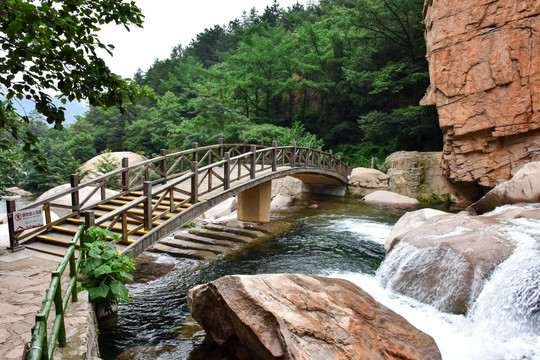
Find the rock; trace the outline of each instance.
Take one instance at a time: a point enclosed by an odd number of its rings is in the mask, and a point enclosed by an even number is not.
[[[490,188],[496,186],[501,179],[509,180],[512,170],[527,162],[540,161],[540,115],[538,108],[540,89],[540,38],[540,7],[537,0],[479,1],[460,0],[456,2],[426,1],[424,8],[424,19],[426,26],[427,55],[431,84],[422,103],[436,105],[444,138],[443,159],[442,163],[446,176],[453,182],[475,183]]]
[[[237,200],[235,196],[226,200],[207,211],[200,217],[203,219],[209,219],[214,220],[220,218],[226,217],[230,215],[237,210]]]
[[[92,158],[83,164],[79,169],[83,176],[80,180],[81,183],[103,175],[103,174],[99,169],[100,162],[105,162],[110,165],[114,170],[120,168],[122,163],[122,158],[128,158],[128,165],[133,165],[143,161],[148,160],[144,156],[128,151],[103,153]],[[136,175],[139,171],[130,172],[130,181]],[[107,171],[114,171],[112,169]],[[140,182],[142,185],[142,180]]]
[[[302,194],[302,190],[303,182],[296,178],[289,176],[284,177],[286,178],[276,179],[272,180],[272,198],[280,194],[287,196],[296,197]]]
[[[314,276],[287,274],[268,274],[264,275],[235,275],[223,277],[207,284],[198,286],[188,291],[188,304],[193,316],[216,342],[240,359],[440,359],[441,355],[433,339],[415,328],[402,317],[376,301],[368,294],[348,281]]]
[[[357,167],[352,170],[349,179],[349,185],[348,190],[352,195],[362,197],[367,195],[377,190],[388,189],[388,182],[389,176],[382,172],[376,169]]]
[[[412,229],[418,228],[423,226],[427,223],[430,218],[437,216],[444,216],[449,214],[443,211],[427,208],[409,212],[408,212],[401,217],[398,221],[393,227],[385,242],[385,245],[384,245],[386,253],[390,252],[390,251],[395,245],[399,241],[399,237]]]
[[[499,206],[508,204],[527,203],[540,203],[540,162],[526,164],[517,171],[511,180],[496,186],[495,188],[490,191],[481,199],[466,209],[472,214],[482,214],[493,210]]]
[[[404,221],[398,221],[397,230],[393,229],[385,244],[388,253],[379,270],[379,275],[383,283],[396,291],[426,303],[434,305],[443,311],[461,314],[466,313],[482,289],[484,281],[489,277],[495,268],[512,254],[515,246],[509,235],[500,230],[504,227],[500,220],[523,215],[523,212],[489,217],[471,216],[465,212],[457,214],[434,212],[424,209],[404,216]],[[409,231],[405,228],[406,223],[410,225]]]
[[[407,206],[415,206],[419,204],[418,200],[410,198],[406,196],[398,194],[388,191],[379,190],[369,194],[362,199],[367,203],[384,205]]]
[[[477,186],[468,186],[461,184],[453,184],[446,178],[441,164],[442,156],[441,152],[398,151],[393,153],[386,158],[385,164],[389,167],[387,173],[389,177],[389,191],[414,198],[421,197],[427,199],[435,195],[441,198],[448,196],[451,202],[459,204],[468,204],[482,196],[478,192]]]
[[[272,210],[285,208],[293,204],[295,198],[289,195],[285,195],[278,193],[272,200],[270,205],[271,209]]]
[[[21,189],[17,187],[9,187],[11,188],[6,188],[6,191],[15,195],[15,196],[26,197],[33,196],[33,194],[25,190]]]

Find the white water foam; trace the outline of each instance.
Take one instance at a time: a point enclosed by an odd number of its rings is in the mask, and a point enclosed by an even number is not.
[[[432,336],[440,349],[443,360],[540,360],[540,333],[529,332],[511,331],[498,332],[497,328],[490,332],[485,331],[486,323],[474,317],[445,313],[432,306],[421,303],[413,299],[390,291],[382,287],[378,279],[374,276],[357,273],[333,273],[327,276],[345,279],[354,283],[366,291],[379,302],[405,318],[414,326],[420,330]]]
[[[348,219],[335,219],[330,221],[326,229],[333,232],[348,232],[358,234],[359,239],[370,241],[380,244],[384,244],[393,226],[378,222],[367,220],[346,218]]]
[[[471,309],[467,315],[455,315],[439,311],[436,307],[427,305],[409,297],[393,292],[382,285],[379,277],[358,273],[333,273],[328,276],[346,279],[361,287],[381,303],[407,319],[414,326],[433,337],[437,344],[444,360],[540,360],[540,221],[532,219],[514,219],[505,221],[498,229],[514,241],[517,247],[513,254],[505,261],[497,267],[491,276],[486,282]]]

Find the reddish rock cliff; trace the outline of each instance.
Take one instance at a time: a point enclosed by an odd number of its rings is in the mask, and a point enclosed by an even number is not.
[[[439,113],[440,125],[444,133],[443,167],[448,178],[455,182],[475,182],[482,186],[493,187],[502,179],[510,179],[512,169],[528,162],[540,160],[540,0],[506,0],[454,1],[426,0],[424,11],[426,27],[427,55],[430,66],[431,85],[422,103],[436,105]]]

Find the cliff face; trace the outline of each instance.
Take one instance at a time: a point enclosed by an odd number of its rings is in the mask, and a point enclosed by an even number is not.
[[[540,160],[540,0],[460,0],[454,1],[426,0],[424,11],[426,27],[427,55],[430,68],[431,85],[422,103],[437,105],[441,127],[444,133],[443,166],[446,175],[452,182],[473,182],[483,186],[494,187],[501,179],[508,180],[513,169],[527,162]]]

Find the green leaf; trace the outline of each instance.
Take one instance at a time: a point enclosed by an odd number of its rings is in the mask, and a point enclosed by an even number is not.
[[[88,291],[91,300],[94,300],[100,298],[107,298],[107,295],[109,291],[109,286],[105,284],[101,284],[99,287],[89,288]]]
[[[109,265],[103,264],[94,270],[94,275],[95,277],[99,277],[104,274],[110,274],[112,271],[111,267]]]
[[[113,294],[117,295],[122,298],[127,298],[129,294],[129,293],[126,287],[121,282],[117,281],[113,281],[110,285],[111,290]]]

